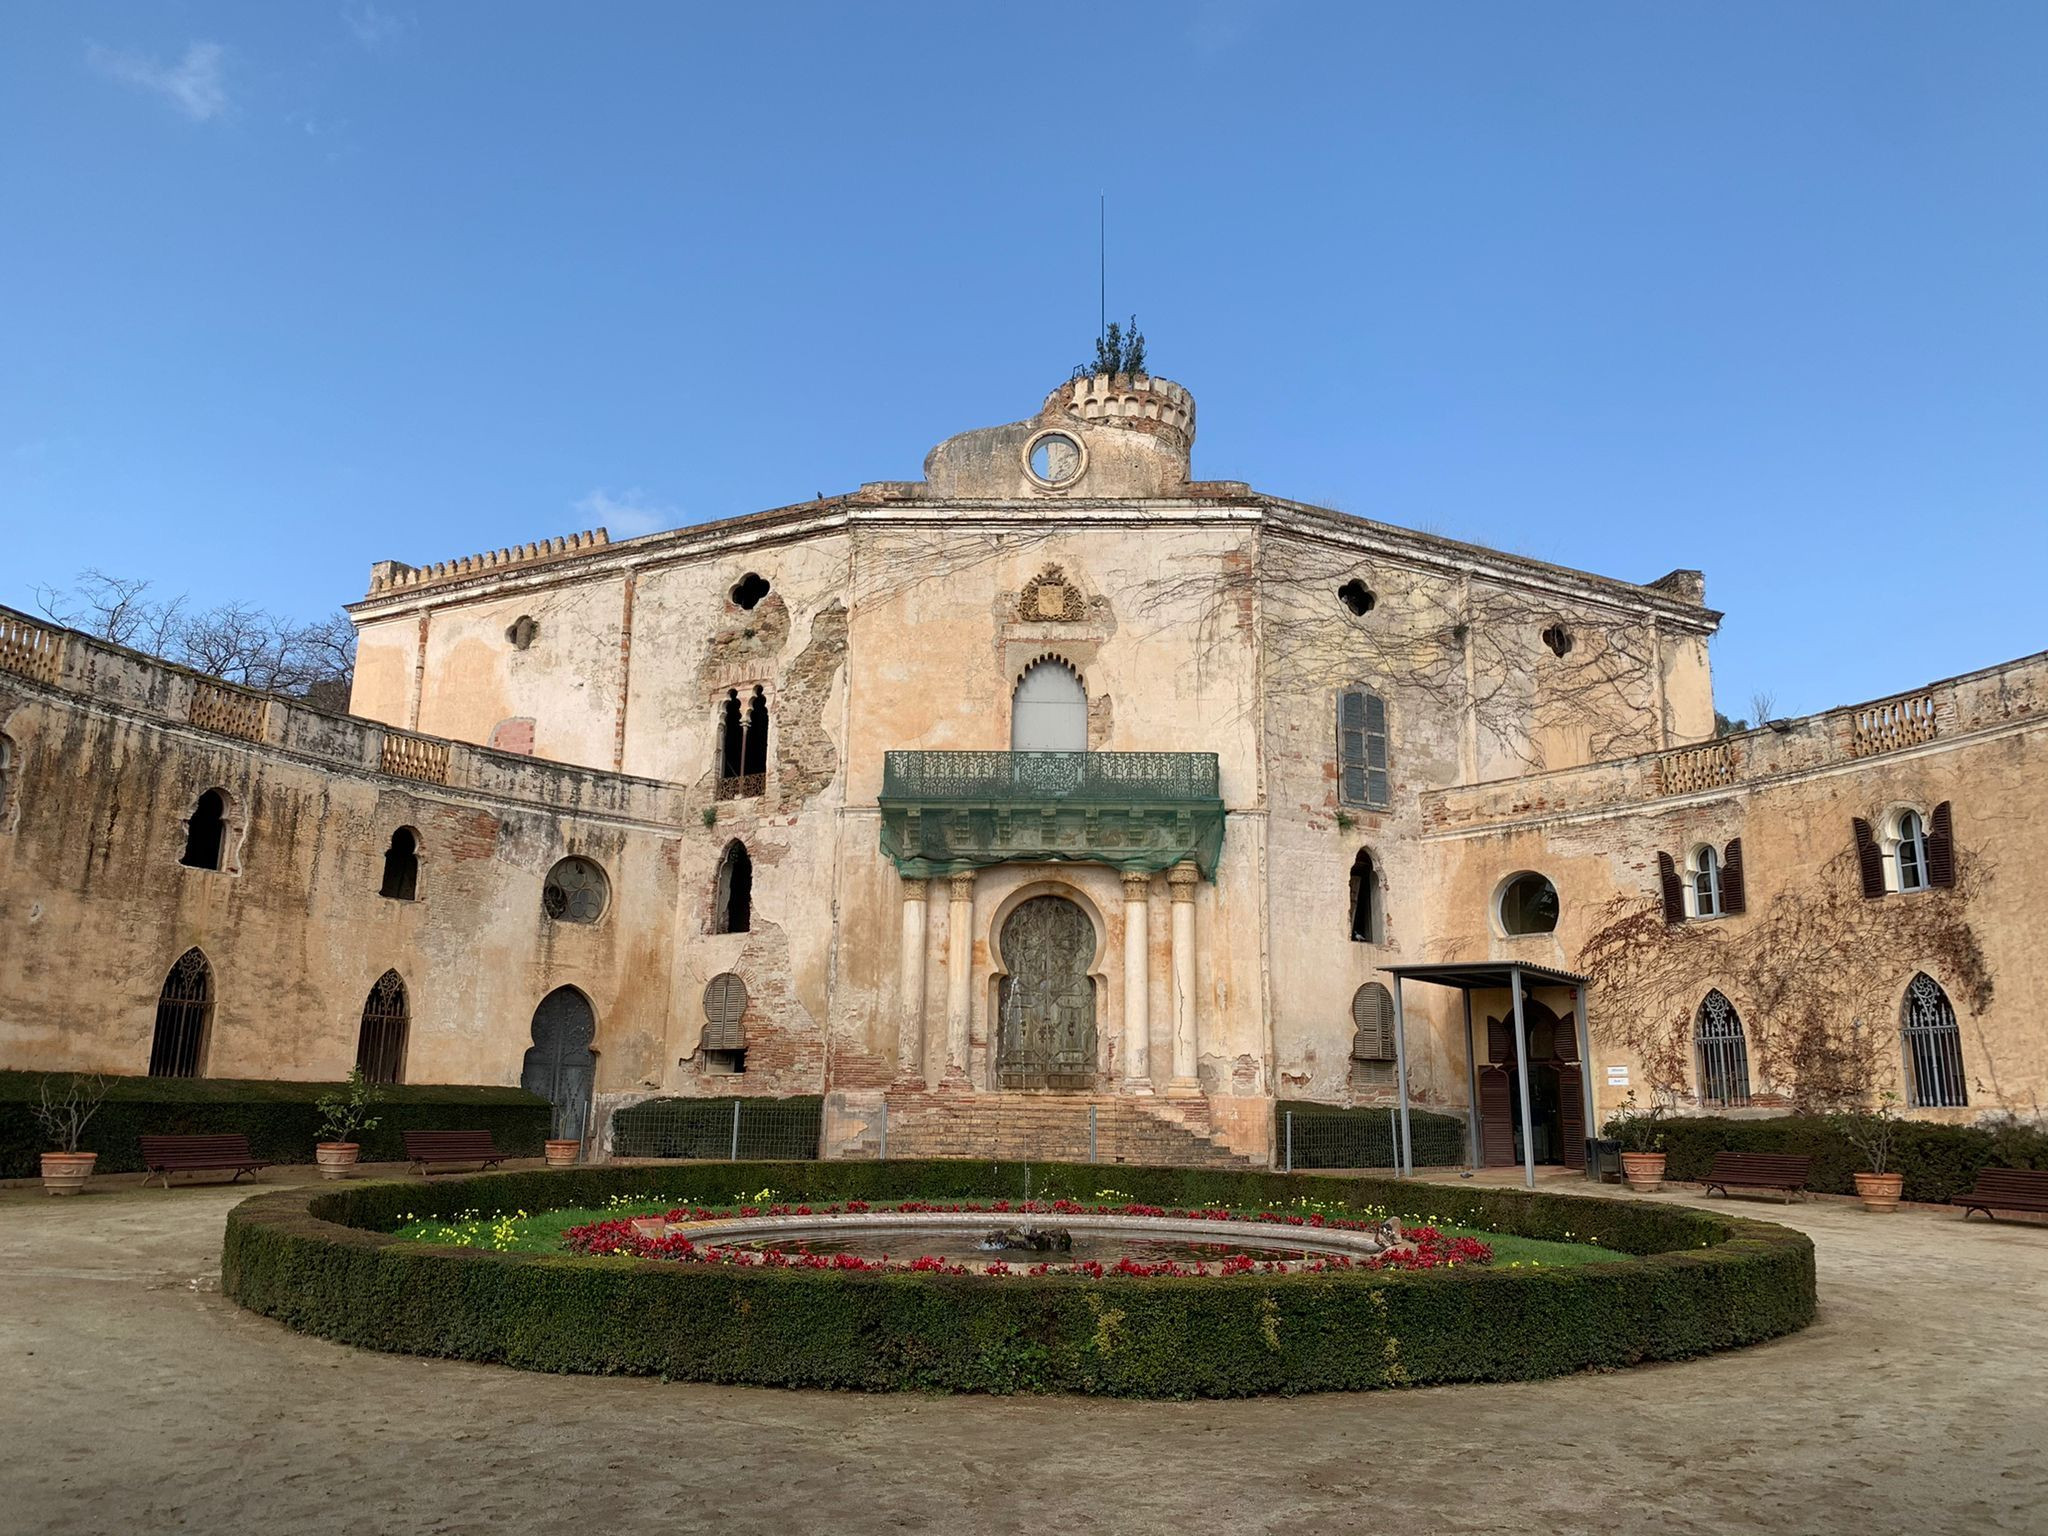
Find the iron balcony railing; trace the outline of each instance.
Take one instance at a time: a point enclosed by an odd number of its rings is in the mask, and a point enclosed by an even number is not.
[[[897,750],[886,752],[882,800],[935,805],[976,805],[1059,802],[1078,805],[1182,805],[1220,799],[1218,755],[1211,753],[1137,752],[1038,752]]]

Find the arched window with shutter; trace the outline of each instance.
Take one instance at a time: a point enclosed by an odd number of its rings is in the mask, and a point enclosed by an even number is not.
[[[1909,808],[1896,811],[1888,820],[1885,850],[1888,862],[1888,886],[1897,892],[1908,893],[1928,888],[1925,826],[1918,812]]]
[[[1688,879],[1687,898],[1689,915],[1697,919],[1718,917],[1722,915],[1721,859],[1718,851],[1710,844],[1703,844],[1694,848],[1688,856]]]
[[[1958,1022],[1952,1004],[1940,985],[1924,973],[1917,973],[1908,985],[1900,1008],[1909,1104],[1915,1108],[1943,1108],[1966,1107],[1968,1103]]]
[[[199,1077],[203,1072],[210,1032],[211,1013],[214,1002],[210,965],[201,950],[195,947],[185,952],[168,972],[161,987],[157,1006],[148,1075],[154,1077]]]
[[[745,1069],[746,1044],[744,1018],[749,994],[743,981],[736,973],[726,972],[712,977],[704,993],[705,1024],[700,1046],[707,1071],[722,1074],[744,1073]]]
[[[1726,996],[1716,989],[1709,992],[1703,1000],[1696,1015],[1696,1044],[1699,1062],[1700,1101],[1717,1106],[1739,1106],[1749,1104],[1751,1093],[1745,1038],[1740,1017]]]
[[[1382,983],[1368,982],[1356,989],[1351,1006],[1353,1037],[1351,1051],[1354,1078],[1362,1083],[1377,1086],[1391,1083],[1396,1056],[1393,1000],[1389,991]]]
[[[1337,703],[1337,730],[1339,797],[1341,804],[1372,809],[1386,808],[1390,803],[1390,783],[1387,710],[1383,698],[1368,689],[1357,688],[1340,691]]]
[[[396,969],[386,971],[370,989],[361,1014],[356,1065],[370,1083],[395,1084],[403,1082],[409,1027],[409,1005],[406,986]]]

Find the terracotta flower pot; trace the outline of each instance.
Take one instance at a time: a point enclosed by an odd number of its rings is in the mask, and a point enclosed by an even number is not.
[[[321,1178],[329,1180],[338,1180],[346,1178],[359,1159],[360,1143],[321,1143],[316,1145],[316,1160]]]
[[[1621,1156],[1625,1177],[1628,1185],[1633,1191],[1646,1193],[1660,1191],[1664,1176],[1666,1154],[1662,1152],[1624,1152]]]
[[[574,1167],[577,1163],[581,1145],[580,1141],[573,1139],[547,1139],[544,1145],[547,1166],[554,1168]]]
[[[46,1152],[41,1155],[41,1175],[46,1193],[53,1196],[74,1195],[82,1191],[93,1172],[97,1156],[97,1152]]]
[[[1858,1172],[1853,1176],[1857,1192],[1867,1210],[1882,1213],[1894,1212],[1900,1203],[1904,1176],[1898,1173],[1876,1174]]]

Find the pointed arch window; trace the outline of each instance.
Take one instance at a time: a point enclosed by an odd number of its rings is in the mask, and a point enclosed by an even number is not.
[[[209,1037],[214,995],[210,966],[202,952],[195,946],[180,957],[168,972],[160,989],[148,1073],[152,1077],[197,1077],[202,1074]]]
[[[400,827],[394,831],[384,856],[380,895],[393,900],[412,901],[417,899],[419,869],[418,836],[411,827]]]
[[[396,969],[386,971],[373,986],[366,999],[361,1016],[356,1064],[368,1081],[383,1084],[403,1083],[409,1027],[409,1003],[406,986]]]
[[[1902,1004],[1902,1037],[1907,1069],[1909,1105],[1915,1108],[1966,1107],[1968,1103],[1958,1023],[1952,1004],[1941,986],[1924,973],[1917,973],[1909,983]]]
[[[1376,866],[1372,856],[1368,850],[1362,848],[1356,853],[1350,872],[1350,940],[1360,943],[1379,943],[1382,936],[1381,915]]]
[[[771,711],[762,685],[755,685],[744,699],[738,689],[729,690],[720,711],[717,799],[749,798],[764,794]]]
[[[1700,1099],[1702,1103],[1725,1107],[1747,1105],[1751,1097],[1749,1067],[1742,1023],[1734,1006],[1718,989],[1710,991],[1701,1003],[1696,1018],[1696,1044],[1699,1062]]]
[[[1019,679],[1013,694],[1011,751],[1016,752],[1078,752],[1088,750],[1087,722],[1088,706],[1085,686],[1073,668],[1060,659],[1048,657],[1031,664]]]
[[[751,858],[743,842],[735,839],[728,843],[719,861],[714,898],[713,932],[723,934],[750,932],[753,876]]]
[[[1374,809],[1385,808],[1390,802],[1387,710],[1382,697],[1364,688],[1342,690],[1338,696],[1337,729],[1340,804]]]
[[[225,796],[219,789],[208,789],[199,798],[187,823],[187,840],[180,863],[188,867],[217,871],[222,868],[227,829]]]

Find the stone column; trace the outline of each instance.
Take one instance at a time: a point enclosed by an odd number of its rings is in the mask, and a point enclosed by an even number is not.
[[[903,906],[899,960],[899,992],[902,1010],[899,1022],[898,1075],[904,1078],[922,1074],[924,1063],[924,1013],[926,982],[927,880],[905,878],[903,882]]]
[[[1147,1094],[1152,1092],[1149,1059],[1149,913],[1150,875],[1145,871],[1125,871],[1122,876],[1124,899],[1124,1093]]]
[[[1183,860],[1166,872],[1172,904],[1171,950],[1172,955],[1173,1073],[1167,1092],[1182,1096],[1198,1094],[1198,1037],[1196,1011],[1196,977],[1194,893],[1200,877],[1197,867]]]
[[[971,1029],[971,994],[973,941],[973,903],[976,873],[972,870],[954,873],[948,880],[950,898],[947,955],[948,974],[944,1078],[962,1085],[968,1084]]]

